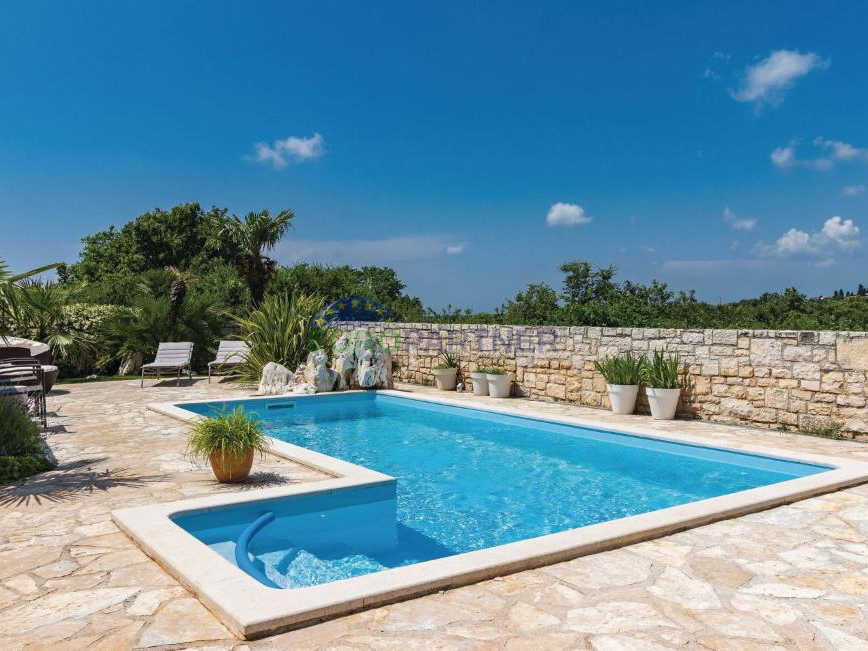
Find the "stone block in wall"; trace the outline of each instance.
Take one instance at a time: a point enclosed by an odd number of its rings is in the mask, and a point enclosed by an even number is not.
[[[868,370],[868,337],[861,337],[855,338],[851,337],[839,336],[836,343],[836,357],[838,366],[843,369],[848,370]]]
[[[783,350],[782,356],[784,361],[819,361],[814,358],[814,353],[817,352],[824,353],[824,351],[817,351],[809,346],[799,345],[786,345]]]
[[[711,340],[712,344],[719,344],[735,346],[738,342],[738,330],[713,330],[711,334]]]
[[[811,362],[806,362],[804,363],[794,363],[792,369],[792,377],[804,380],[821,380],[821,368],[819,364]]]
[[[765,365],[772,366],[782,362],[782,352],[783,346],[781,341],[775,339],[759,338],[751,339],[750,356],[751,363],[755,365]]]

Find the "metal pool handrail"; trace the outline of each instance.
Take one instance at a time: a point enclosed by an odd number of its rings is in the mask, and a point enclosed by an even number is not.
[[[269,587],[276,588],[281,587],[268,578],[265,573],[258,569],[251,561],[248,554],[248,546],[255,535],[263,528],[269,524],[275,519],[275,515],[271,512],[267,512],[260,516],[247,527],[238,538],[235,548],[235,559],[237,566],[249,575],[255,578],[262,583]]]

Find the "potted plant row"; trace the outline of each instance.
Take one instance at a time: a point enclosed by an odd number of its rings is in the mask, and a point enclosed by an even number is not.
[[[681,391],[681,381],[680,360],[678,355],[666,355],[660,351],[655,351],[650,359],[634,353],[627,353],[607,357],[595,363],[595,367],[605,380],[612,411],[617,414],[629,414],[633,413],[640,383],[644,382],[646,386],[646,393],[653,420],[668,420],[674,418]]]

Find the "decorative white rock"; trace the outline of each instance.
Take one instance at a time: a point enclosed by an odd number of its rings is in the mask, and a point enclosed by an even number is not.
[[[338,376],[338,372],[328,368],[328,353],[324,350],[316,350],[308,354],[306,361],[304,365],[303,378],[305,383],[312,385],[317,393],[324,392],[329,392],[334,389]],[[298,375],[301,371],[301,365],[295,375]]]
[[[360,329],[345,334],[338,338],[333,348],[334,352],[333,369],[339,374],[337,389],[379,388],[393,389],[391,353],[366,329]]]
[[[258,390],[258,395],[279,395],[287,393],[295,382],[293,373],[284,366],[275,362],[269,362],[264,366]]]

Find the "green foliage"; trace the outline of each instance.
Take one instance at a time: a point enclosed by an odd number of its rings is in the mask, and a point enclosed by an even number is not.
[[[28,415],[22,402],[18,398],[0,397],[0,455],[7,456],[16,456],[41,451],[38,426]]]
[[[648,386],[652,388],[669,389],[675,389],[681,386],[680,380],[682,372],[680,366],[680,359],[678,354],[672,355],[666,355],[661,351],[654,351],[652,359],[645,364],[643,368],[643,378]]]
[[[164,269],[171,266],[184,270],[198,267],[213,259],[231,261],[240,254],[234,242],[219,239],[217,235],[218,224],[226,215],[226,210],[215,208],[205,212],[196,202],[176,206],[167,211],[157,209],[139,216],[118,230],[113,227],[83,239],[83,249],[77,263],[57,270],[62,282],[82,281],[102,283],[117,276],[123,277],[153,269]]]
[[[400,322],[418,322],[426,319],[426,312],[419,298],[403,295],[405,286],[392,268],[368,266],[356,268],[347,265],[335,266],[325,266],[302,263],[291,267],[279,268],[268,288],[268,294],[288,294],[302,293],[322,296],[326,304],[348,296],[360,296],[378,301],[390,309]]]
[[[605,357],[602,361],[595,361],[595,368],[603,377],[607,384],[616,385],[639,385],[643,379],[648,360],[643,356],[631,353],[625,353],[618,355]]]
[[[153,357],[160,342],[175,341],[190,341],[194,342],[193,366],[200,369],[211,359],[224,324],[224,312],[206,296],[190,292],[179,306],[175,320],[170,320],[171,304],[171,275],[164,271],[154,270],[145,274],[129,307],[119,309],[103,323],[100,332],[101,367],[108,368],[129,357],[148,361]]]
[[[0,337],[13,334],[11,330],[15,322],[21,318],[21,311],[29,305],[28,297],[21,287],[22,282],[44,272],[59,267],[59,262],[17,274],[12,273],[4,261],[0,258]]]
[[[0,397],[0,484],[17,480],[35,473],[50,469],[53,465],[45,456],[40,441],[38,426],[32,421],[21,402],[17,399]]]
[[[841,423],[835,422],[825,426],[821,426],[807,427],[801,430],[801,433],[822,438],[828,438],[836,440],[840,440],[849,438],[843,434],[843,427]]]
[[[229,217],[224,215],[217,217],[214,221],[215,232],[212,239],[217,242],[228,242],[236,252],[232,260],[236,265],[239,272],[247,281],[253,305],[258,306],[262,303],[267,285],[273,276],[276,262],[263,254],[276,245],[288,229],[295,214],[288,210],[284,210],[272,217],[267,209],[259,212],[249,212],[243,220],[235,216]]]
[[[263,367],[269,362],[277,362],[294,371],[310,351],[325,347],[322,338],[331,334],[312,329],[312,320],[317,311],[324,306],[322,297],[298,293],[291,296],[283,295],[269,295],[258,308],[253,310],[247,317],[235,317],[242,330],[242,336],[250,349],[245,363],[240,370],[241,382],[254,384],[259,382]]]
[[[506,375],[506,370],[500,367],[484,367],[478,369],[477,372],[482,373],[493,375]]]
[[[219,451],[222,463],[227,455],[234,456],[243,456],[251,449],[263,456],[267,449],[266,439],[261,429],[261,422],[253,416],[246,413],[241,406],[233,410],[219,412],[210,417],[196,421],[191,425],[187,445],[187,454],[196,459],[207,461],[213,451]]]
[[[443,361],[433,368],[437,369],[460,368],[460,354],[447,351],[442,353],[440,357]]]

